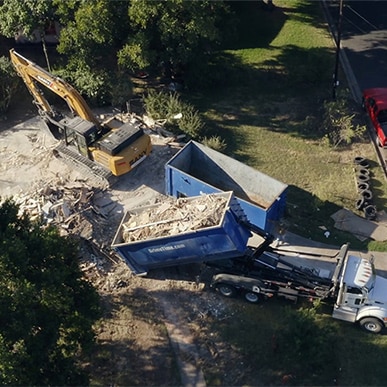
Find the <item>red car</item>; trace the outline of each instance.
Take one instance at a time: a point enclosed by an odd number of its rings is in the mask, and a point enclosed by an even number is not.
[[[367,89],[363,91],[363,95],[362,104],[363,108],[368,114],[371,120],[377,135],[379,145],[382,147],[387,147],[387,87],[385,88],[373,88]]]

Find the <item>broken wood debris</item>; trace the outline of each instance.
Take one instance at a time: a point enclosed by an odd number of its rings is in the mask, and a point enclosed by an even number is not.
[[[156,238],[166,236],[171,236],[186,232],[214,226],[218,225],[222,219],[227,201],[227,198],[211,195],[205,195],[192,199],[180,198],[174,201],[166,201],[161,204],[141,209],[133,210],[128,212],[128,220],[122,224],[122,237],[125,243]]]
[[[117,262],[109,247],[119,221],[119,212],[116,208],[117,204],[105,190],[80,183],[68,183],[50,182],[39,188],[13,196],[12,200],[19,206],[19,214],[27,213],[32,220],[42,221],[43,227],[48,225],[57,227],[61,236],[69,236],[79,239],[80,267],[88,279],[98,277],[112,265],[116,266]]]
[[[101,217],[106,219],[111,213],[116,205],[105,192],[97,188],[77,183],[73,184],[56,185],[51,183],[33,192],[15,195],[12,199],[19,207],[19,214],[26,213],[30,216],[31,220],[40,220],[46,225],[54,225],[59,227],[62,235],[75,234],[80,236],[85,239],[89,239],[93,237],[94,230],[95,226],[102,229]],[[104,235],[105,231],[101,229],[98,234]],[[106,237],[101,240],[107,244]]]
[[[165,128],[166,119],[156,120],[149,116],[145,115],[139,116],[132,113],[131,116],[133,121],[140,123],[144,130],[148,129],[150,134],[157,135],[161,143],[171,148],[175,148],[180,149],[186,145],[186,134],[177,135],[170,131]]]

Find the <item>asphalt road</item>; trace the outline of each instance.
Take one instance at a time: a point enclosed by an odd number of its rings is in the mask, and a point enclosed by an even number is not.
[[[360,103],[362,90],[367,88],[376,87],[387,87],[387,0],[369,0],[365,1],[353,0],[342,0],[343,9],[341,21],[341,47],[344,54],[342,58],[342,65],[347,74],[347,78],[355,98]],[[340,26],[339,8],[340,0],[323,0],[326,7],[328,20],[331,26],[332,33],[337,37]],[[387,275],[387,262],[385,259],[385,253],[380,254],[376,253],[376,259],[375,263],[377,268]],[[382,159],[387,160],[387,150],[381,150]]]
[[[361,90],[372,87],[387,87],[387,0],[369,0],[365,1],[343,0],[343,14],[341,26],[341,46],[347,57],[353,72],[358,88]],[[326,1],[330,13],[332,21],[337,30],[339,27],[339,7],[340,1]]]
[[[387,0],[369,0],[365,1],[353,0],[325,0],[324,4],[326,5],[328,21],[330,22],[332,32],[337,41],[339,34],[341,37],[341,50],[343,54],[341,57],[341,62],[346,73],[350,88],[355,99],[360,104],[363,89],[375,87],[387,87]],[[375,147],[378,151],[381,164],[387,177],[387,150]],[[340,1],[342,4],[342,16],[340,19]]]

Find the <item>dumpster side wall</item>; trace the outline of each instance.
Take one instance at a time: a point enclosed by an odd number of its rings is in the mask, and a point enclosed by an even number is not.
[[[250,222],[261,228],[270,231],[274,225],[283,215],[285,210],[287,185],[280,182],[236,160],[195,142],[191,141],[168,162],[165,167],[165,180],[166,194],[174,197],[195,196],[204,193],[210,193],[226,191],[233,191]]]
[[[114,239],[112,246],[115,250],[125,261],[135,274],[142,274],[151,269],[189,263],[198,263],[218,259],[223,259],[241,256],[245,253],[251,232],[239,223],[239,220],[245,220],[245,215],[239,205],[237,200],[233,197],[231,192],[217,194],[224,196],[228,194],[231,198],[223,215],[222,219],[218,225],[185,232],[174,235],[154,238],[130,242],[125,242],[122,237],[123,229],[123,224],[128,220],[128,213],[125,214]],[[155,205],[132,210],[136,213],[159,207],[159,205]]]

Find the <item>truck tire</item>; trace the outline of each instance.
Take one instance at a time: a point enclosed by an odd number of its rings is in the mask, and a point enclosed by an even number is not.
[[[379,319],[371,317],[367,317],[360,320],[359,323],[362,329],[368,332],[377,334],[381,332],[384,326],[382,322]]]
[[[358,165],[362,162],[366,161],[365,160],[365,158],[361,156],[356,156],[354,159],[354,163]]]
[[[375,220],[376,218],[376,207],[373,205],[369,205],[364,208],[363,207],[366,219],[371,220]]]
[[[363,192],[362,191],[370,189],[370,187],[368,183],[366,182],[362,182],[360,183],[359,181],[358,186],[358,188],[359,192]]]
[[[364,168],[368,168],[369,166],[368,162],[364,157],[360,156],[356,156],[354,159],[354,164],[355,164],[360,167]]]
[[[231,298],[231,297],[235,297],[237,293],[237,291],[235,287],[231,285],[223,283],[220,283],[216,285],[216,289],[218,290],[220,294],[224,295],[223,296]]]
[[[254,292],[252,292],[248,291],[244,293],[244,297],[247,302],[252,303],[258,303],[260,300],[260,298],[258,294]]]
[[[365,199],[366,198],[362,197],[358,199],[356,203],[356,207],[358,210],[362,210],[364,208],[365,204]]]
[[[368,182],[370,179],[369,175],[359,174],[357,176],[358,185],[360,183]]]
[[[369,190],[364,190],[361,192],[361,196],[365,199],[366,202],[370,202],[371,201],[373,196],[371,190],[367,189]]]
[[[370,174],[370,173],[369,169],[362,167],[360,169],[359,167],[358,173],[362,175],[366,175],[369,176]]]

